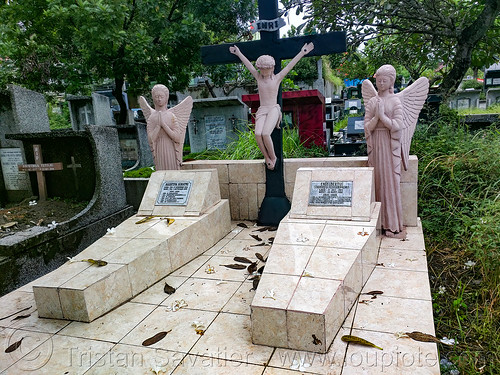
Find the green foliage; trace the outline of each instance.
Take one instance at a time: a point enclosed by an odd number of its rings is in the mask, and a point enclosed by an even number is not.
[[[462,124],[457,113],[443,106],[440,118],[429,123],[419,124],[412,143],[412,152],[419,157],[419,215],[422,219],[428,256],[436,329],[437,336],[455,338],[460,344],[441,348],[441,356],[449,359],[454,365],[445,367],[449,370],[455,366],[463,374],[481,373],[488,374],[500,374],[500,309],[498,302],[500,298],[500,187],[500,131],[498,124],[473,133]],[[437,292],[442,287],[444,292]]]
[[[480,82],[476,80],[466,80],[461,83],[461,88],[465,90],[466,89],[482,89],[484,85]]]
[[[460,109],[458,112],[459,115],[472,114],[500,114],[500,103],[497,104],[493,105],[492,105],[485,109],[476,108],[472,108]]]
[[[70,119],[69,108],[67,102],[63,102],[59,107],[59,111],[53,108],[58,104],[49,103],[48,108],[48,113],[50,128],[51,130],[64,129],[71,129],[71,123]]]
[[[200,65],[199,50],[200,45],[236,39],[240,33],[246,32],[246,23],[256,15],[256,4],[250,0],[239,1],[227,0],[168,0],[160,3],[152,0],[137,1],[71,0],[33,0],[28,3],[22,0],[12,0],[0,5],[0,15],[3,21],[0,30],[0,83],[17,83],[38,91],[53,91],[77,93],[87,89],[89,85],[111,79],[117,82],[124,79],[130,84],[129,92],[135,93],[148,91],[152,82],[163,82],[173,91],[184,88],[188,84],[191,73]]]
[[[149,178],[154,171],[155,171],[154,167],[145,167],[135,170],[129,171],[125,171],[122,175],[126,178]]]
[[[239,132],[237,140],[229,144],[225,150],[209,150],[199,153],[186,155],[185,159],[208,160],[248,160],[263,159],[263,155],[258,148],[253,130]],[[328,156],[327,151],[320,147],[313,145],[309,148],[304,146],[300,141],[298,131],[295,129],[283,128],[283,153],[285,158],[297,158],[324,157]]]
[[[371,64],[380,65],[388,63],[395,65],[403,65],[414,79],[427,69],[438,70],[442,80],[441,87],[444,94],[448,94],[456,89],[470,66],[480,68],[496,62],[500,45],[500,5],[497,0],[464,1],[430,0],[409,1],[391,0],[376,1],[370,0],[332,0],[328,1],[314,0],[282,0],[286,10],[295,7],[306,12],[307,27],[321,32],[342,30],[347,32],[348,44],[354,52],[361,46],[365,49]],[[361,61],[351,61],[357,66],[354,70],[361,73],[366,68],[360,65]],[[350,76],[347,72],[349,78],[364,78]]]

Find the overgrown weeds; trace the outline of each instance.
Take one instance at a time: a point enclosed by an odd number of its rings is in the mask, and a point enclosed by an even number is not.
[[[442,374],[453,374],[457,370],[461,374],[500,374],[500,364],[500,248],[500,133],[498,125],[474,132],[468,130],[454,113],[448,113],[433,122],[419,125],[412,144],[412,152],[419,157],[419,215],[422,219],[428,255],[431,288],[433,292],[435,324],[438,337],[454,338],[459,344],[441,348]]]

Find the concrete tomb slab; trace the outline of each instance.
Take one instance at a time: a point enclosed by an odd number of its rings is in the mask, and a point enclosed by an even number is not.
[[[34,283],[33,290],[38,312],[40,317],[72,320],[90,322],[134,297],[167,275],[190,261],[211,247],[227,234],[231,229],[229,204],[227,200],[221,200],[216,169],[189,171],[165,171],[155,172],[152,176],[142,202],[140,213],[128,219],[51,274]],[[161,186],[171,186],[180,181],[190,181],[190,190],[186,197],[185,189],[165,191]],[[103,260],[108,264],[102,266],[91,265],[86,259]]]
[[[380,240],[380,203],[374,201],[373,168],[300,168],[297,173],[291,211],[280,223],[268,260],[251,306],[252,334],[252,343],[292,349],[326,353],[374,268],[377,262]]]

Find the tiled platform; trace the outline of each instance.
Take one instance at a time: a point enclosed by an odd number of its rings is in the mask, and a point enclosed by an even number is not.
[[[377,264],[362,292],[379,290],[384,292],[373,300],[370,295],[362,294],[348,315],[339,333],[326,354],[320,354],[251,344],[250,303],[255,295],[246,270],[229,269],[220,265],[234,263],[233,256],[242,256],[255,259],[254,253],[259,252],[266,257],[269,246],[253,246],[262,243],[251,238],[249,234],[258,234],[267,245],[276,232],[254,232],[255,227],[244,229],[232,222],[232,232],[206,252],[140,294],[132,300],[90,323],[72,322],[64,320],[38,318],[30,283],[0,299],[0,374],[68,374],[132,374],[258,375],[339,374],[439,374],[439,362],[436,344],[419,342],[406,338],[397,338],[395,332],[414,330],[434,334],[432,306],[422,231],[421,226],[408,228],[407,241],[383,238]],[[368,347],[343,343],[340,339],[341,334],[353,334],[364,338],[382,347],[383,351]],[[141,342],[161,331],[170,331],[164,339],[148,347],[142,346]],[[23,338],[22,345],[11,353],[5,353],[6,347]],[[163,290],[165,282],[177,288],[176,292],[168,297]],[[197,334],[192,322],[205,325],[206,329],[203,335]],[[176,311],[171,311],[177,300],[187,305]],[[216,273],[205,273],[209,267],[213,267]],[[24,315],[30,315],[22,319],[13,318]]]

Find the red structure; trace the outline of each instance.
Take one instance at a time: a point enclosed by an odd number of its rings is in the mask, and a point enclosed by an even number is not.
[[[317,90],[302,90],[298,91],[289,91],[282,94],[283,105],[282,109],[284,120],[289,119],[294,126],[298,126],[300,141],[308,147],[313,143],[321,147],[326,147],[326,130],[324,126],[325,118],[325,100],[323,95]],[[252,122],[255,123],[255,115],[260,103],[258,94],[253,94],[249,95],[242,95],[242,101],[251,108],[252,118]]]

